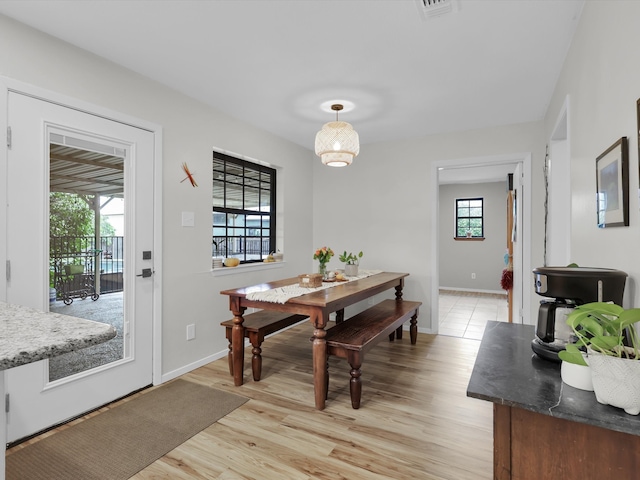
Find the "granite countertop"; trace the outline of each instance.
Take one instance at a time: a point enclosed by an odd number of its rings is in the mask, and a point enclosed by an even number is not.
[[[640,435],[640,416],[626,414],[622,409],[598,403],[593,392],[585,391],[568,386],[562,382],[560,374],[560,364],[539,358],[531,349],[531,341],[535,335],[534,326],[491,321],[487,324],[467,390],[467,396],[489,401],[495,403],[524,409],[542,414],[634,435]]]
[[[70,316],[42,311],[22,306],[0,302],[0,371],[10,368],[52,357],[108,341],[116,335],[115,329],[110,325],[93,321]]]

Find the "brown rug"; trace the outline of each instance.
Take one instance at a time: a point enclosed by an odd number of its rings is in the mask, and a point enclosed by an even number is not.
[[[246,402],[247,398],[179,379],[111,409],[8,455],[6,459],[6,480],[116,480],[129,478],[190,438]]]

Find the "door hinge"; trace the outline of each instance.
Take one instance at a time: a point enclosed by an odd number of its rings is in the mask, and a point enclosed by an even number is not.
[[[8,413],[9,413],[10,409],[10,394],[8,393],[6,393],[5,400],[5,412]]]
[[[11,128],[9,125],[7,128],[7,146],[10,150],[12,146],[12,133]]]
[[[7,260],[6,263],[6,280],[7,282],[10,281],[11,273],[11,265],[10,260]]]

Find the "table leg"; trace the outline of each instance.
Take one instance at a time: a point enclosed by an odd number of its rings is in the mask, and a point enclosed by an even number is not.
[[[315,328],[313,336],[312,350],[313,356],[313,370],[314,382],[315,404],[316,409],[320,410],[324,410],[328,389],[327,353],[326,342],[326,332],[325,328],[328,321],[329,314],[323,313],[311,316],[311,320]]]
[[[402,292],[404,284],[404,279],[400,279],[399,283],[395,288],[395,296],[397,301],[402,301],[403,292]]]
[[[245,335],[243,323],[244,319],[242,315],[247,308],[235,308],[231,311],[234,315],[232,331],[232,346],[233,368],[234,386],[241,386],[243,383],[244,357],[244,339]]]
[[[325,402],[327,395],[327,363],[326,340],[325,341],[326,331],[322,328],[318,328],[314,330],[313,351],[313,369],[314,381],[315,403],[316,409],[321,410],[325,409]]]

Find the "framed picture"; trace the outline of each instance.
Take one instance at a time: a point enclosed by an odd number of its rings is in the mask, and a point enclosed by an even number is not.
[[[630,225],[628,212],[629,196],[628,159],[628,144],[627,137],[622,137],[596,159],[597,225],[602,228]]]

